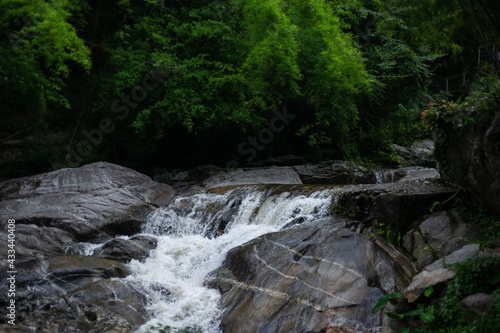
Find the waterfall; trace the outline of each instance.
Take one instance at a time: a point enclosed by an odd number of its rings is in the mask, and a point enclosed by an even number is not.
[[[220,332],[218,318],[222,311],[217,307],[220,296],[219,291],[203,286],[206,276],[221,266],[228,251],[263,234],[274,232],[298,223],[306,223],[311,220],[328,216],[330,207],[338,192],[337,188],[302,186],[251,186],[241,187],[222,193],[202,193],[184,197],[179,197],[167,207],[160,208],[151,214],[143,228],[143,233],[157,237],[159,245],[143,263],[134,260],[129,265],[132,273],[127,279],[140,284],[148,291],[149,304],[148,309],[152,317],[138,332],[147,332],[150,327],[170,327],[172,332],[180,331],[187,328],[196,332],[211,333]],[[152,328],[151,332],[158,332]]]

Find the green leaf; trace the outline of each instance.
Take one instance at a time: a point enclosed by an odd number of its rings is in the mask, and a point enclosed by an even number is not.
[[[410,311],[406,313],[402,314],[405,316],[410,316],[419,315],[423,312],[420,310],[413,310],[411,311]]]
[[[391,294],[383,296],[384,297],[379,298],[377,303],[374,307],[371,312],[374,313],[375,313],[381,310],[385,307],[389,300],[395,298],[400,297],[404,297],[404,293],[400,292],[392,294]]]
[[[420,316],[421,320],[425,322],[426,323],[428,323],[434,320],[435,317],[433,313],[421,313]]]
[[[403,314],[399,314],[391,312],[388,312],[386,315],[391,318],[400,320],[404,318],[406,316]]]
[[[433,287],[430,287],[426,289],[424,293],[425,297],[429,297],[433,292],[433,290],[434,292]]]

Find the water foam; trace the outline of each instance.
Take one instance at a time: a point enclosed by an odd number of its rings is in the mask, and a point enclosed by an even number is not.
[[[145,262],[133,261],[129,264],[132,272],[128,279],[141,283],[150,293],[150,302],[148,309],[153,318],[140,328],[138,332],[147,332],[151,326],[170,327],[173,332],[187,328],[197,329],[204,333],[218,333],[221,311],[218,307],[220,296],[219,291],[203,286],[206,276],[221,266],[229,250],[264,234],[277,231],[299,217],[304,221],[326,216],[332,200],[332,190],[320,190],[302,194],[283,191],[275,196],[271,191],[253,187],[238,189],[222,194],[205,193],[177,199],[169,207],[159,209],[152,214],[144,228],[144,233],[157,235],[158,245]],[[224,215],[227,221],[222,235],[215,237]]]

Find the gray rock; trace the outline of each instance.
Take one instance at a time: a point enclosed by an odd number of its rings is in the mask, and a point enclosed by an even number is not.
[[[474,315],[469,317],[484,316],[486,312],[489,308],[492,303],[498,299],[493,296],[482,293],[479,293],[468,296],[461,302],[467,310]],[[474,318],[469,318],[472,319]]]
[[[129,240],[119,239],[112,240],[101,249],[103,257],[79,255],[82,245],[79,241],[99,242],[112,239],[116,235],[131,235],[137,233],[150,212],[159,206],[164,206],[171,202],[177,192],[172,187],[153,181],[148,177],[130,169],[108,163],[96,163],[73,169],[65,169],[30,177],[15,179],[0,183],[0,216],[2,216],[0,234],[5,236],[7,219],[16,219],[16,269],[20,272],[16,277],[16,302],[19,315],[17,332],[133,332],[145,319],[143,293],[110,279],[127,277],[129,272],[125,264],[109,258],[125,261],[144,258],[155,245],[149,237],[134,237]],[[0,271],[4,277],[7,267],[7,260],[0,260]],[[0,292],[6,294],[5,285],[1,283]],[[81,291],[84,297],[79,301],[76,296]],[[4,301],[0,299],[0,307],[5,310]],[[110,293],[111,288],[117,293]]]
[[[418,140],[412,143],[410,147],[405,147],[398,145],[394,144],[392,145],[398,156],[399,161],[402,166],[420,166],[434,168],[436,167],[436,162],[433,157],[434,141],[430,139],[425,139],[421,140]]]
[[[388,184],[383,187],[384,192],[377,196],[374,215],[378,221],[391,225],[395,231],[406,233],[413,222],[425,215],[436,201],[442,202],[450,198],[456,191],[453,187],[425,180],[415,180]]]
[[[279,232],[262,236],[230,251],[220,271],[213,273],[214,277],[210,284],[222,292],[221,306],[224,310],[221,326],[224,332],[277,332],[293,330],[297,332],[343,331],[350,330],[368,332],[375,331],[379,328],[392,325],[392,320],[381,314],[372,314],[371,309],[382,295],[402,290],[408,283],[415,270],[410,261],[381,239],[371,242],[358,233],[335,227],[326,219]],[[388,310],[394,310],[393,305],[388,305]]]
[[[473,226],[466,224],[456,210],[450,210],[432,214],[432,215],[419,225],[420,229],[427,243],[431,246],[437,257],[444,257],[470,243],[474,238],[476,233]]]
[[[170,186],[152,181],[149,177],[124,167],[108,163],[100,162],[73,169],[64,169],[40,175],[10,180],[0,183],[0,216],[5,216],[11,219],[15,219],[17,224],[34,224],[39,226],[54,227],[66,231],[78,240],[84,240],[100,237],[104,239],[118,234],[132,235],[138,232],[141,224],[149,213],[156,207],[168,204],[175,197],[175,192]]]
[[[207,188],[223,187],[228,186],[255,184],[303,184],[298,174],[290,167],[271,167],[273,168],[254,169],[244,170],[240,169],[233,171],[212,176],[203,181],[203,185]]]
[[[340,185],[351,184],[368,184],[375,183],[375,176],[371,171],[352,162],[344,161],[330,161],[315,165],[314,164],[293,166],[294,170],[298,173],[301,179],[304,184],[336,184]]]
[[[437,170],[433,168],[429,168],[418,166],[413,166],[409,167],[405,167],[396,169],[378,170],[374,171],[375,178],[377,184],[392,183],[399,181],[429,180],[432,180],[440,178],[440,174]]]
[[[111,259],[126,263],[133,259],[141,261],[148,257],[151,250],[155,249],[157,245],[157,242],[155,238],[144,236],[136,236],[129,239],[114,239],[95,249],[94,254],[99,257]]]
[[[122,317],[129,323],[136,328],[145,323],[148,316],[146,311],[147,299],[143,290],[130,283],[122,281],[117,281],[102,280],[91,282],[71,291],[65,298],[76,308],[82,304],[92,304],[103,308]]]
[[[452,279],[456,273],[452,268],[447,268],[443,266],[443,260],[448,266],[466,260],[479,253],[479,245],[477,244],[465,245],[461,250],[456,251],[442,259],[438,260],[431,264],[425,267],[422,271],[412,278],[412,282],[404,291],[405,296],[409,302],[414,302],[422,295],[427,288]]]
[[[434,255],[435,254],[431,246],[427,244],[421,233],[413,229],[404,236],[403,241],[403,246],[409,253],[415,257],[417,263],[417,267],[420,269],[430,264],[437,259]]]

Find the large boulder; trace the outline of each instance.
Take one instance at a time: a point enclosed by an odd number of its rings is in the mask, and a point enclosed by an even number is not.
[[[148,177],[130,169],[108,163],[99,162],[74,169],[64,169],[40,175],[10,180],[0,183],[0,238],[7,239],[7,220],[15,219],[15,269],[19,272],[16,276],[17,325],[12,327],[0,320],[0,331],[11,329],[16,332],[133,332],[147,320],[145,292],[127,283],[115,281],[127,276],[130,270],[123,264],[133,259],[142,260],[156,244],[150,237],[114,238],[118,235],[132,235],[139,232],[149,213],[171,202],[176,194],[172,187],[153,181]],[[10,269],[9,262],[3,258],[0,262],[0,275],[5,276]],[[0,301],[0,314],[4,319],[8,299],[3,297]],[[0,293],[7,295],[6,284],[0,284]],[[107,241],[101,248],[96,246],[103,241]],[[96,247],[97,253],[90,255]]]
[[[32,224],[45,227],[53,227],[66,231],[78,240],[85,240],[100,237],[104,239],[117,235],[132,235],[140,231],[140,226],[148,214],[157,207],[167,205],[175,195],[175,190],[170,186],[152,181],[149,177],[124,167],[104,162],[98,162],[75,169],[64,169],[35,176],[15,179],[0,183],[0,216],[16,220],[16,224]]]
[[[477,199],[488,204],[500,214],[500,112],[489,121],[482,120],[473,126],[464,124],[463,117],[456,115],[443,124],[443,132],[436,141],[436,157],[439,163],[441,173],[450,177],[461,185]]]
[[[419,273],[412,278],[412,282],[404,291],[405,296],[409,302],[414,302],[424,293],[426,289],[451,280],[456,274],[455,270],[454,270],[448,266],[456,263],[462,262],[470,258],[479,253],[479,244],[469,244],[442,259],[438,260],[427,266]]]
[[[375,183],[375,176],[373,172],[352,162],[346,161],[328,161],[317,164],[307,164],[294,166],[293,168],[299,175],[304,184],[336,184],[340,185],[351,184],[366,184]]]
[[[413,224],[427,214],[435,202],[442,202],[450,198],[457,190],[448,184],[424,177],[398,181],[394,183],[360,185],[343,187],[339,191],[339,199],[334,206],[335,214],[363,221],[369,224],[375,221],[386,226],[390,227],[391,232],[395,232],[404,234],[411,229],[412,224]]]
[[[404,147],[399,145],[393,144],[392,146],[396,153],[401,166],[420,166],[434,168],[436,167],[436,162],[433,157],[434,141],[430,139],[424,139],[422,140],[418,140],[414,142],[408,147]]]
[[[248,170],[238,169],[233,171],[221,173],[210,177],[203,181],[203,185],[207,188],[223,187],[239,185],[258,184],[303,184],[298,174],[290,167],[270,167],[272,168],[246,169]]]
[[[410,281],[411,277],[416,271],[411,262],[381,239],[369,240],[364,235],[336,226],[329,218],[283,231],[262,236],[230,251],[219,272],[215,272],[211,284],[222,293],[221,305],[225,310],[222,316],[221,326],[224,332],[280,332],[284,331],[305,332],[347,331],[374,332],[385,326],[398,326],[384,315],[370,313],[380,296],[402,290]],[[390,304],[387,309],[395,310]]]

